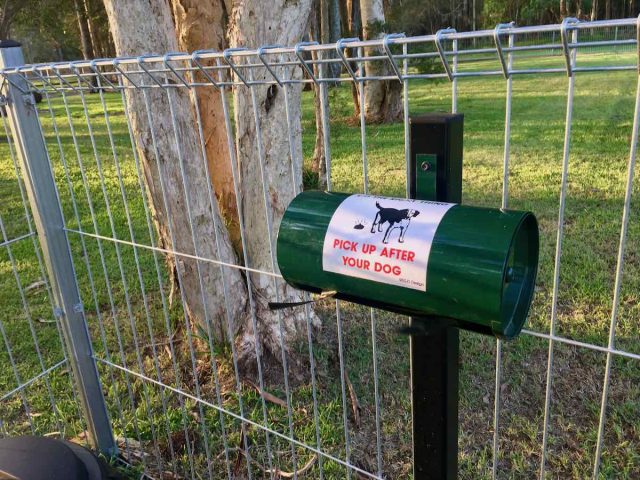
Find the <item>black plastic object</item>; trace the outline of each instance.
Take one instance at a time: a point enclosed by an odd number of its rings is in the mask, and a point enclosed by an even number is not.
[[[102,480],[118,478],[108,474],[102,461],[97,458],[94,454],[82,446],[61,440],[31,436],[0,439],[0,479],[3,474],[23,480]]]
[[[0,40],[0,48],[5,48],[20,47],[21,43],[10,39],[6,39],[4,40]]]

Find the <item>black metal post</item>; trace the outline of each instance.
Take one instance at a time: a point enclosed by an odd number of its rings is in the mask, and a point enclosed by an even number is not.
[[[424,318],[412,317],[410,327],[411,384],[412,398],[414,480],[453,480],[457,478],[458,464],[458,373],[459,331],[452,321],[444,318]],[[411,118],[410,185],[410,197],[418,199],[460,203],[462,194],[462,144],[463,116],[454,114],[432,114]]]

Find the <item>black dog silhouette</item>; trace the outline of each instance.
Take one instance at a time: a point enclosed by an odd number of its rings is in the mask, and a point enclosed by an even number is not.
[[[375,233],[375,227],[378,226],[378,232],[382,232],[382,228],[383,224],[388,223],[388,226],[383,238],[383,243],[387,245],[390,234],[394,229],[399,228],[400,230],[400,234],[398,239],[399,243],[403,243],[406,232],[409,227],[410,222],[412,218],[417,216],[420,212],[412,209],[404,209],[400,210],[393,208],[387,208],[383,207],[376,201],[376,206],[379,210],[376,214],[371,230],[371,233]]]

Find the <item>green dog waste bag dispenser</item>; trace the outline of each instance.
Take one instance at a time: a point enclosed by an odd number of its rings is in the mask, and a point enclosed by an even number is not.
[[[407,315],[426,317],[433,316],[450,318],[459,327],[507,339],[518,336],[526,319],[533,295],[537,268],[539,244],[537,221],[531,212],[471,207],[457,204],[361,195],[308,191],[298,195],[287,208],[280,226],[277,242],[277,258],[280,271],[285,280],[294,287],[316,293],[335,291],[338,298]]]

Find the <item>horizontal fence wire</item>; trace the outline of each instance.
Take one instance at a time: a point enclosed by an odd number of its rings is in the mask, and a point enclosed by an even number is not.
[[[203,50],[192,53],[171,53],[157,55],[31,65],[6,69],[2,73],[5,80],[10,81],[10,74],[18,74],[24,77],[34,90],[55,93],[66,91],[93,91],[99,78],[102,89],[178,88],[213,85],[217,87],[285,84],[353,82],[349,75],[324,75],[321,79],[311,71],[320,64],[329,72],[336,71],[332,66],[345,64],[345,59],[335,52],[380,49],[386,45],[384,53],[354,55],[349,57],[349,63],[387,63],[393,67],[393,75],[372,76],[360,75],[357,81],[420,79],[448,79],[469,77],[503,75],[499,63],[507,55],[526,59],[533,53],[538,56],[565,56],[574,51],[590,53],[604,52],[635,51],[637,47],[636,18],[590,22],[579,22],[554,25],[520,27],[508,26],[498,29],[469,32],[441,31],[436,34],[412,37],[392,34],[380,39],[362,41],[357,39],[330,44],[311,44],[307,42],[291,47],[272,47],[259,49],[241,48],[228,49],[222,52]],[[635,70],[637,66],[632,58],[626,58],[618,65],[578,65],[570,69],[576,72]],[[508,70],[509,75],[516,75],[569,72],[569,66],[518,68],[517,64]],[[459,70],[453,76],[450,65],[454,58],[459,65],[490,59],[497,61],[494,69]],[[411,70],[412,63],[429,60],[442,65],[445,72],[421,73]],[[564,31],[580,31],[580,40],[564,42],[560,40]],[[288,70],[296,68],[305,72],[306,78],[284,75],[275,71],[279,69]],[[513,46],[497,47],[496,39],[510,37],[514,39]],[[407,59],[410,70],[402,74],[397,66]],[[393,52],[394,48],[401,49],[405,44],[410,49],[407,53]],[[259,78],[251,73],[265,70],[269,73]],[[196,81],[193,77],[193,73],[202,74]],[[458,45],[454,52],[451,45],[455,41]],[[218,63],[210,66],[212,60]]]
[[[616,156],[616,179],[624,179],[623,199],[609,207],[622,211],[616,253],[609,252],[616,273],[605,287],[614,297],[602,293],[586,317],[608,310],[607,335],[566,327],[572,312],[579,321],[582,305],[568,298],[565,271],[576,267],[575,227],[581,217],[572,201],[588,181],[581,175],[570,177],[576,147],[574,110],[583,78],[612,76],[609,82],[637,85],[637,19],[580,22],[568,20],[559,25],[520,27],[505,25],[478,32],[443,31],[420,37],[389,35],[373,40],[346,39],[335,43],[193,52],[24,66],[0,71],[4,83],[21,76],[42,98],[38,111],[61,201],[83,301],[115,434],[127,467],[151,478],[402,478],[410,474],[410,394],[407,344],[396,332],[407,320],[385,312],[331,300],[304,307],[296,317],[301,342],[290,348],[284,346],[290,317],[265,313],[264,303],[292,297],[277,269],[274,244],[281,213],[278,196],[291,197],[309,186],[309,166],[317,128],[321,128],[325,182],[329,189],[402,196],[407,178],[410,114],[439,109],[464,112],[473,132],[465,142],[465,165],[475,177],[464,177],[472,202],[504,208],[544,209],[541,279],[529,326],[513,345],[463,334],[461,477],[496,478],[514,471],[528,478],[634,475],[640,468],[635,459],[622,466],[612,460],[608,422],[615,422],[620,444],[637,445],[633,420],[618,420],[636,391],[628,385],[638,374],[639,345],[628,339],[621,347],[615,340],[621,324],[627,333],[633,324],[633,295],[624,285],[625,247],[637,245],[638,232],[631,202],[639,120],[614,115],[615,127],[624,130],[627,161]],[[525,151],[540,152],[524,138],[521,103],[530,95],[543,97],[550,77],[567,92],[558,96],[563,117],[533,141],[552,145],[553,174],[537,176],[529,195],[520,176],[537,169],[522,164]],[[50,363],[39,357],[27,378],[8,338],[10,318],[0,318],[8,366],[0,402],[17,399],[18,417],[1,425],[3,435],[20,432],[11,425],[23,418],[34,425],[26,390],[42,381],[53,413],[58,392],[47,380],[67,364],[67,356]],[[341,104],[355,96],[362,106],[367,86],[379,81],[399,82],[402,90],[402,121],[394,131],[367,123],[363,107],[351,120]],[[225,165],[214,165],[204,128],[208,119],[201,100],[212,94],[221,102],[220,141],[229,152]],[[13,228],[0,244],[10,257],[12,247],[37,240],[33,227],[21,232],[13,210],[2,216]],[[283,94],[279,131],[263,119],[262,93],[269,86]],[[244,327],[247,344],[232,341],[239,290],[246,291]],[[504,119],[490,124],[497,134],[478,138],[476,116],[504,108]],[[274,192],[271,148],[282,154],[288,192]],[[226,203],[210,185],[217,168],[225,168],[234,202]],[[238,139],[249,130],[257,132],[250,166]],[[23,261],[35,265],[47,282],[36,242]],[[544,182],[553,183],[560,201],[537,198]],[[561,455],[586,448],[573,472]],[[561,429],[587,437],[577,447],[567,446]],[[517,89],[527,77],[542,79],[532,92]],[[597,365],[602,358],[602,367],[581,378],[580,362]],[[567,382],[586,391],[584,400],[570,397]],[[382,65],[385,75],[369,75],[370,65]],[[7,162],[15,159],[7,127]],[[488,165],[497,173],[491,185],[485,183]],[[313,94],[319,97],[319,120],[314,119]],[[525,446],[533,452],[526,459],[515,450]],[[573,422],[594,423],[587,433]],[[393,164],[379,168],[384,157],[394,158]],[[486,148],[492,163],[474,149]],[[246,190],[247,176],[255,180],[252,190]],[[572,405],[585,417],[571,417]],[[299,93],[306,83],[316,92]],[[224,226],[238,236],[228,240]],[[239,256],[227,253],[234,242]],[[302,129],[301,146],[293,133]],[[447,101],[428,94],[430,87]],[[632,83],[620,76],[634,73]]]

